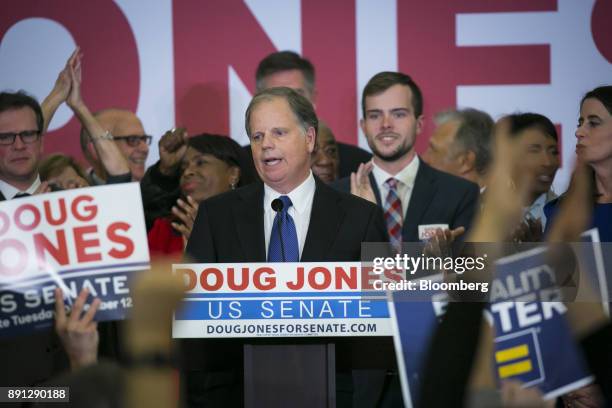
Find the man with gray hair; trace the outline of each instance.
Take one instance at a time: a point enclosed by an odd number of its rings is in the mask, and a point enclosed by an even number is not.
[[[318,127],[318,119],[310,100],[288,87],[268,88],[256,94],[248,106],[245,117],[245,125],[250,141],[255,167],[262,181],[211,198],[201,203],[186,250],[189,261],[200,263],[361,261],[361,242],[382,242],[388,240],[381,210],[375,205],[360,198],[336,191],[313,176],[310,166]],[[235,343],[206,344],[196,341],[184,343],[185,363],[184,376],[187,394],[187,405],[221,406],[225,407],[244,406],[242,386],[243,349]],[[270,387],[278,386],[280,395],[281,384],[276,380]],[[217,371],[203,370],[207,367],[218,367]],[[207,388],[207,384],[217,384],[214,390]],[[301,373],[299,366],[295,371],[297,376]]]
[[[429,141],[429,146],[423,157],[428,164],[437,169],[466,179],[478,184],[482,191],[486,182],[485,178],[491,159],[491,141],[494,122],[486,112],[470,108],[460,110],[453,110],[442,112],[436,115],[435,122],[437,126]]]
[[[309,100],[316,109],[317,98],[316,77],[315,68],[309,60],[292,51],[280,51],[270,54],[260,61],[256,71],[256,83],[257,91],[269,88],[282,86],[292,88]],[[351,172],[355,171],[360,163],[366,162],[371,158],[371,154],[357,146],[337,141],[337,153],[339,162],[338,169],[338,177],[344,177],[349,176]]]

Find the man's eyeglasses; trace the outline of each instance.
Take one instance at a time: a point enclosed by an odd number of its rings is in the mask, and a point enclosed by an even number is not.
[[[37,130],[29,130],[25,131],[19,132],[14,132],[0,133],[0,145],[12,145],[15,141],[18,136],[19,136],[21,140],[24,144],[28,144],[33,143],[39,139],[41,132]]]
[[[152,141],[152,136],[146,135],[132,135],[128,136],[114,136],[114,140],[124,140],[129,146],[134,147],[138,146],[141,142],[143,142],[148,145],[150,145]]]

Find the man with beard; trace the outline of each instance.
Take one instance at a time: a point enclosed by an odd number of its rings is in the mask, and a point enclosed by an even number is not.
[[[410,77],[402,73],[392,72],[381,72],[370,79],[364,89],[362,97],[362,117],[360,124],[373,154],[373,161],[360,165],[357,172],[337,183],[336,187],[367,199],[382,206],[391,244],[396,252],[400,252],[402,242],[416,242],[425,240],[439,229],[443,229],[450,240],[462,233],[471,223],[480,191],[476,184],[432,168],[419,158],[415,150],[416,137],[423,129],[423,101],[420,89]],[[397,373],[378,370],[369,370],[364,372],[353,372],[354,406],[368,406],[391,407],[402,406],[400,386]]]
[[[480,190],[477,185],[461,178],[433,169],[416,155],[415,142],[423,127],[423,98],[418,85],[407,75],[397,72],[381,72],[372,77],[365,87],[362,96],[362,117],[360,124],[373,154],[373,161],[361,165],[356,173],[338,183],[339,188],[375,202],[383,207],[391,243],[399,251],[402,242],[416,242],[427,239],[438,229],[451,230],[453,238],[461,234],[471,224]]]

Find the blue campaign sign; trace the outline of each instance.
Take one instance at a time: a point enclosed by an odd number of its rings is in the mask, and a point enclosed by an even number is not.
[[[526,387],[537,386],[548,400],[593,382],[564,317],[566,308],[560,300],[560,294],[555,286],[555,273],[546,263],[544,247],[501,258],[497,263],[496,276],[491,286],[491,304],[488,310],[494,321],[496,334],[494,352],[494,359],[497,375],[499,380],[512,379],[520,380]]]
[[[446,293],[438,290],[430,290],[426,291],[419,291],[418,295],[419,299],[430,298],[432,301],[415,301],[417,294],[411,291],[395,291],[390,293],[389,309],[394,330],[394,341],[405,405],[409,408],[417,401],[417,393],[420,387],[420,377],[423,362],[431,338],[440,318],[444,313],[447,298]],[[438,275],[429,279],[438,283],[442,280],[442,276]]]
[[[491,303],[485,313],[494,326],[496,334],[493,358],[498,379],[518,379],[525,385],[538,387],[548,400],[591,383],[592,379],[587,371],[580,351],[574,341],[564,316],[566,309],[555,286],[555,273],[545,262],[543,247],[498,260],[495,278],[489,287]],[[390,293],[389,309],[392,320],[397,357],[405,403],[410,408],[416,401],[423,361],[439,318],[444,314],[447,296],[443,291],[429,290],[425,292],[403,291]],[[434,276],[428,280],[440,282],[441,276]],[[431,302],[421,301],[429,296]]]
[[[88,289],[90,294],[86,302],[87,306],[92,303],[94,297],[100,298],[101,303],[95,317],[95,321],[102,321],[123,320],[132,306],[132,300],[130,292],[130,282],[135,271],[147,269],[150,265],[146,262],[120,265],[115,265],[111,267],[76,269],[59,272],[55,276],[36,280],[30,283],[24,282],[17,287],[13,286],[0,285],[0,308],[3,312],[0,327],[0,337],[24,334],[37,330],[52,327],[54,320],[55,301],[54,294],[55,287],[60,287],[64,294],[64,304],[67,309],[71,308],[73,301],[78,295],[82,289]]]

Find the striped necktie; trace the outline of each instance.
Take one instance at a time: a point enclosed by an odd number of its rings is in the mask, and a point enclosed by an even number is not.
[[[401,200],[400,200],[397,189],[399,181],[394,178],[390,178],[384,182],[389,191],[383,206],[385,220],[390,240],[391,245],[396,253],[401,253],[403,216]]]

